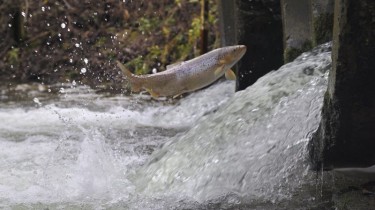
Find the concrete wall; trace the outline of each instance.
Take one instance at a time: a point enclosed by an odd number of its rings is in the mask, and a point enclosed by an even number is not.
[[[219,9],[221,37],[221,42],[222,46],[240,44],[244,44],[248,47],[248,51],[238,64],[236,70],[238,78],[237,83],[236,90],[242,90],[252,84],[260,77],[272,70],[278,69],[282,64],[292,61],[299,55],[317,45],[332,40],[333,16],[333,0],[237,0],[230,1],[226,0],[219,0]]]
[[[328,90],[325,96],[324,104],[322,114],[322,121],[309,146],[310,156],[314,167],[318,168],[322,167],[326,169],[345,167],[367,167],[375,164],[375,84],[374,80],[375,76],[375,59],[373,58],[375,54],[375,0],[336,0],[335,5],[332,61],[333,59],[333,68],[330,73]]]
[[[313,38],[311,4],[309,0],[281,0],[281,6],[283,25],[283,34],[284,50],[284,59],[285,63],[292,61],[299,55],[304,52],[312,48],[313,44]]]
[[[315,46],[332,40],[333,20],[334,4],[334,0],[311,0],[312,24],[312,35],[313,45]]]
[[[238,24],[237,11],[238,9],[235,1],[230,1],[222,0],[220,1],[219,2],[219,20],[220,24],[221,44],[223,46],[229,46],[238,44],[238,27],[237,22]]]
[[[237,80],[236,90],[242,90],[254,83],[260,77],[272,70],[278,69],[283,63],[283,59],[282,54],[283,50],[282,39],[282,29],[280,9],[280,2],[277,0],[256,0],[252,1],[244,0],[236,0],[232,1],[224,0],[220,0],[220,14],[222,38],[222,45],[226,45],[243,44],[247,46],[247,52],[238,64],[236,74],[238,79]]]
[[[315,46],[332,40],[333,18],[333,10],[334,0],[281,0],[281,7],[283,22],[283,31],[284,53],[284,59],[285,63],[292,61],[299,55]]]

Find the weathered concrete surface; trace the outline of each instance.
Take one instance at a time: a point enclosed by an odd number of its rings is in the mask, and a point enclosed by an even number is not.
[[[325,183],[324,188],[331,188],[331,192],[327,191],[325,192],[328,198],[331,193],[331,198],[333,202],[336,209],[352,210],[367,210],[375,208],[375,171],[370,172],[370,170],[361,170],[348,169],[339,171],[335,170],[325,172],[325,179],[330,179],[335,181],[330,183]]]
[[[325,43],[332,40],[333,23],[334,1],[335,0],[311,0],[312,18],[312,34],[313,44],[314,46]]]
[[[309,146],[311,160],[315,168],[322,168],[327,169],[343,167],[363,167],[375,165],[375,84],[374,80],[375,76],[375,0],[335,0],[335,10],[332,59],[333,61],[333,69],[330,73],[329,80],[329,86],[325,98],[322,114],[322,121]]]
[[[208,0],[205,0],[201,1],[201,18],[202,26],[200,32],[200,54],[202,55],[207,52],[208,52],[208,29],[207,24],[208,20],[209,6]]]
[[[218,5],[219,19],[220,24],[221,44],[223,46],[227,46],[234,45],[238,44],[238,28],[237,21],[238,23],[236,3],[237,2],[233,1],[220,0]]]
[[[312,31],[312,27],[311,20],[312,22],[311,13],[311,5],[310,0],[281,0],[281,10],[283,25],[283,31],[284,35],[283,39],[284,45],[284,62],[287,63],[292,61],[303,52],[307,51],[311,49],[313,45],[312,38],[313,40]]]
[[[225,0],[221,0],[219,9],[220,13],[222,41],[222,45],[226,45],[243,44],[247,46],[247,52],[239,63],[236,73],[238,78],[237,81],[236,90],[242,90],[251,85],[259,78],[272,70],[277,69],[283,64],[282,24],[281,22],[280,1],[276,0],[256,0],[252,1],[244,0],[229,1]]]

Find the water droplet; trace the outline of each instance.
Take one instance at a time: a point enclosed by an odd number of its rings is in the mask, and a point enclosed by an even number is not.
[[[83,74],[87,72],[87,69],[86,68],[82,68],[81,71],[82,75]]]
[[[45,11],[45,7],[43,7],[41,8],[43,12]]]
[[[26,13],[25,12],[21,12],[22,16],[25,17],[26,17]]]
[[[65,89],[64,88],[60,88],[59,92],[62,93],[66,92],[65,91]]]
[[[66,27],[66,24],[65,23],[61,23],[61,28],[65,29],[64,28]]]
[[[39,100],[38,98],[35,98],[33,99],[34,103],[35,103],[39,105],[43,105],[42,104]]]
[[[79,43],[76,43],[75,46],[76,47],[78,48],[80,45]]]
[[[69,61],[71,63],[73,63],[73,59],[70,58]]]
[[[157,73],[157,69],[155,68],[153,68],[152,71],[152,73],[155,73],[153,74]]]
[[[89,59],[85,58],[84,59],[85,64],[88,64],[88,60]]]
[[[76,81],[74,79],[72,82],[73,87],[74,86],[76,86]]]
[[[9,27],[12,27],[12,24],[8,24]]]

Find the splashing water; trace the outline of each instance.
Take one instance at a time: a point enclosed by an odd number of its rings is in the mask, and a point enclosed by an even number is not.
[[[233,82],[224,82],[212,87],[190,95],[174,104],[166,102],[150,101],[141,96],[127,97],[118,96],[110,97],[94,94],[88,87],[64,88],[59,99],[37,96],[35,92],[30,94],[32,103],[8,101],[0,105],[0,147],[4,148],[0,153],[0,207],[23,205],[33,205],[40,202],[50,206],[54,203],[59,203],[63,206],[73,203],[81,203],[96,206],[104,205],[119,200],[129,200],[129,196],[134,192],[134,186],[127,179],[128,173],[143,164],[152,152],[170,138],[188,129],[204,115],[214,111],[234,94]],[[24,107],[16,107],[20,103]]]
[[[34,104],[17,107],[17,103],[9,102],[0,105],[0,147],[4,148],[0,153],[0,207],[72,208],[85,206],[91,208],[167,209],[180,207],[197,208],[203,203],[216,202],[231,205],[277,203],[294,200],[300,204],[308,199],[313,199],[309,191],[314,181],[306,163],[306,146],[312,132],[316,130],[320,117],[320,110],[327,83],[327,71],[330,67],[330,44],[325,44],[311,52],[305,53],[292,62],[258,80],[254,85],[241,92],[234,93],[234,82],[222,82],[174,102],[145,100],[143,96],[136,95],[132,97],[119,96],[111,97],[96,94],[84,87],[65,88],[58,99],[32,96]]]
[[[138,187],[147,193],[154,194],[159,192],[172,195],[181,194],[202,202],[229,193],[234,193],[250,199],[277,200],[290,198],[296,189],[304,183],[305,177],[309,175],[307,165],[305,160],[307,143],[312,132],[316,130],[320,117],[320,110],[322,103],[322,96],[326,89],[327,77],[325,73],[330,66],[330,52],[324,52],[316,55],[304,54],[291,64],[287,64],[277,71],[270,73],[259,80],[252,86],[243,91],[236,93],[233,99],[223,106],[214,114],[207,117],[183,135],[171,141],[153,155],[151,161],[139,170],[135,179]]]

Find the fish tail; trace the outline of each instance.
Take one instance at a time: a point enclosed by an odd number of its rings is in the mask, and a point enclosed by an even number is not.
[[[130,83],[132,91],[137,92],[139,92],[142,88],[142,78],[140,78],[129,71],[121,62],[117,60],[117,64],[118,66],[122,71],[129,83]]]

